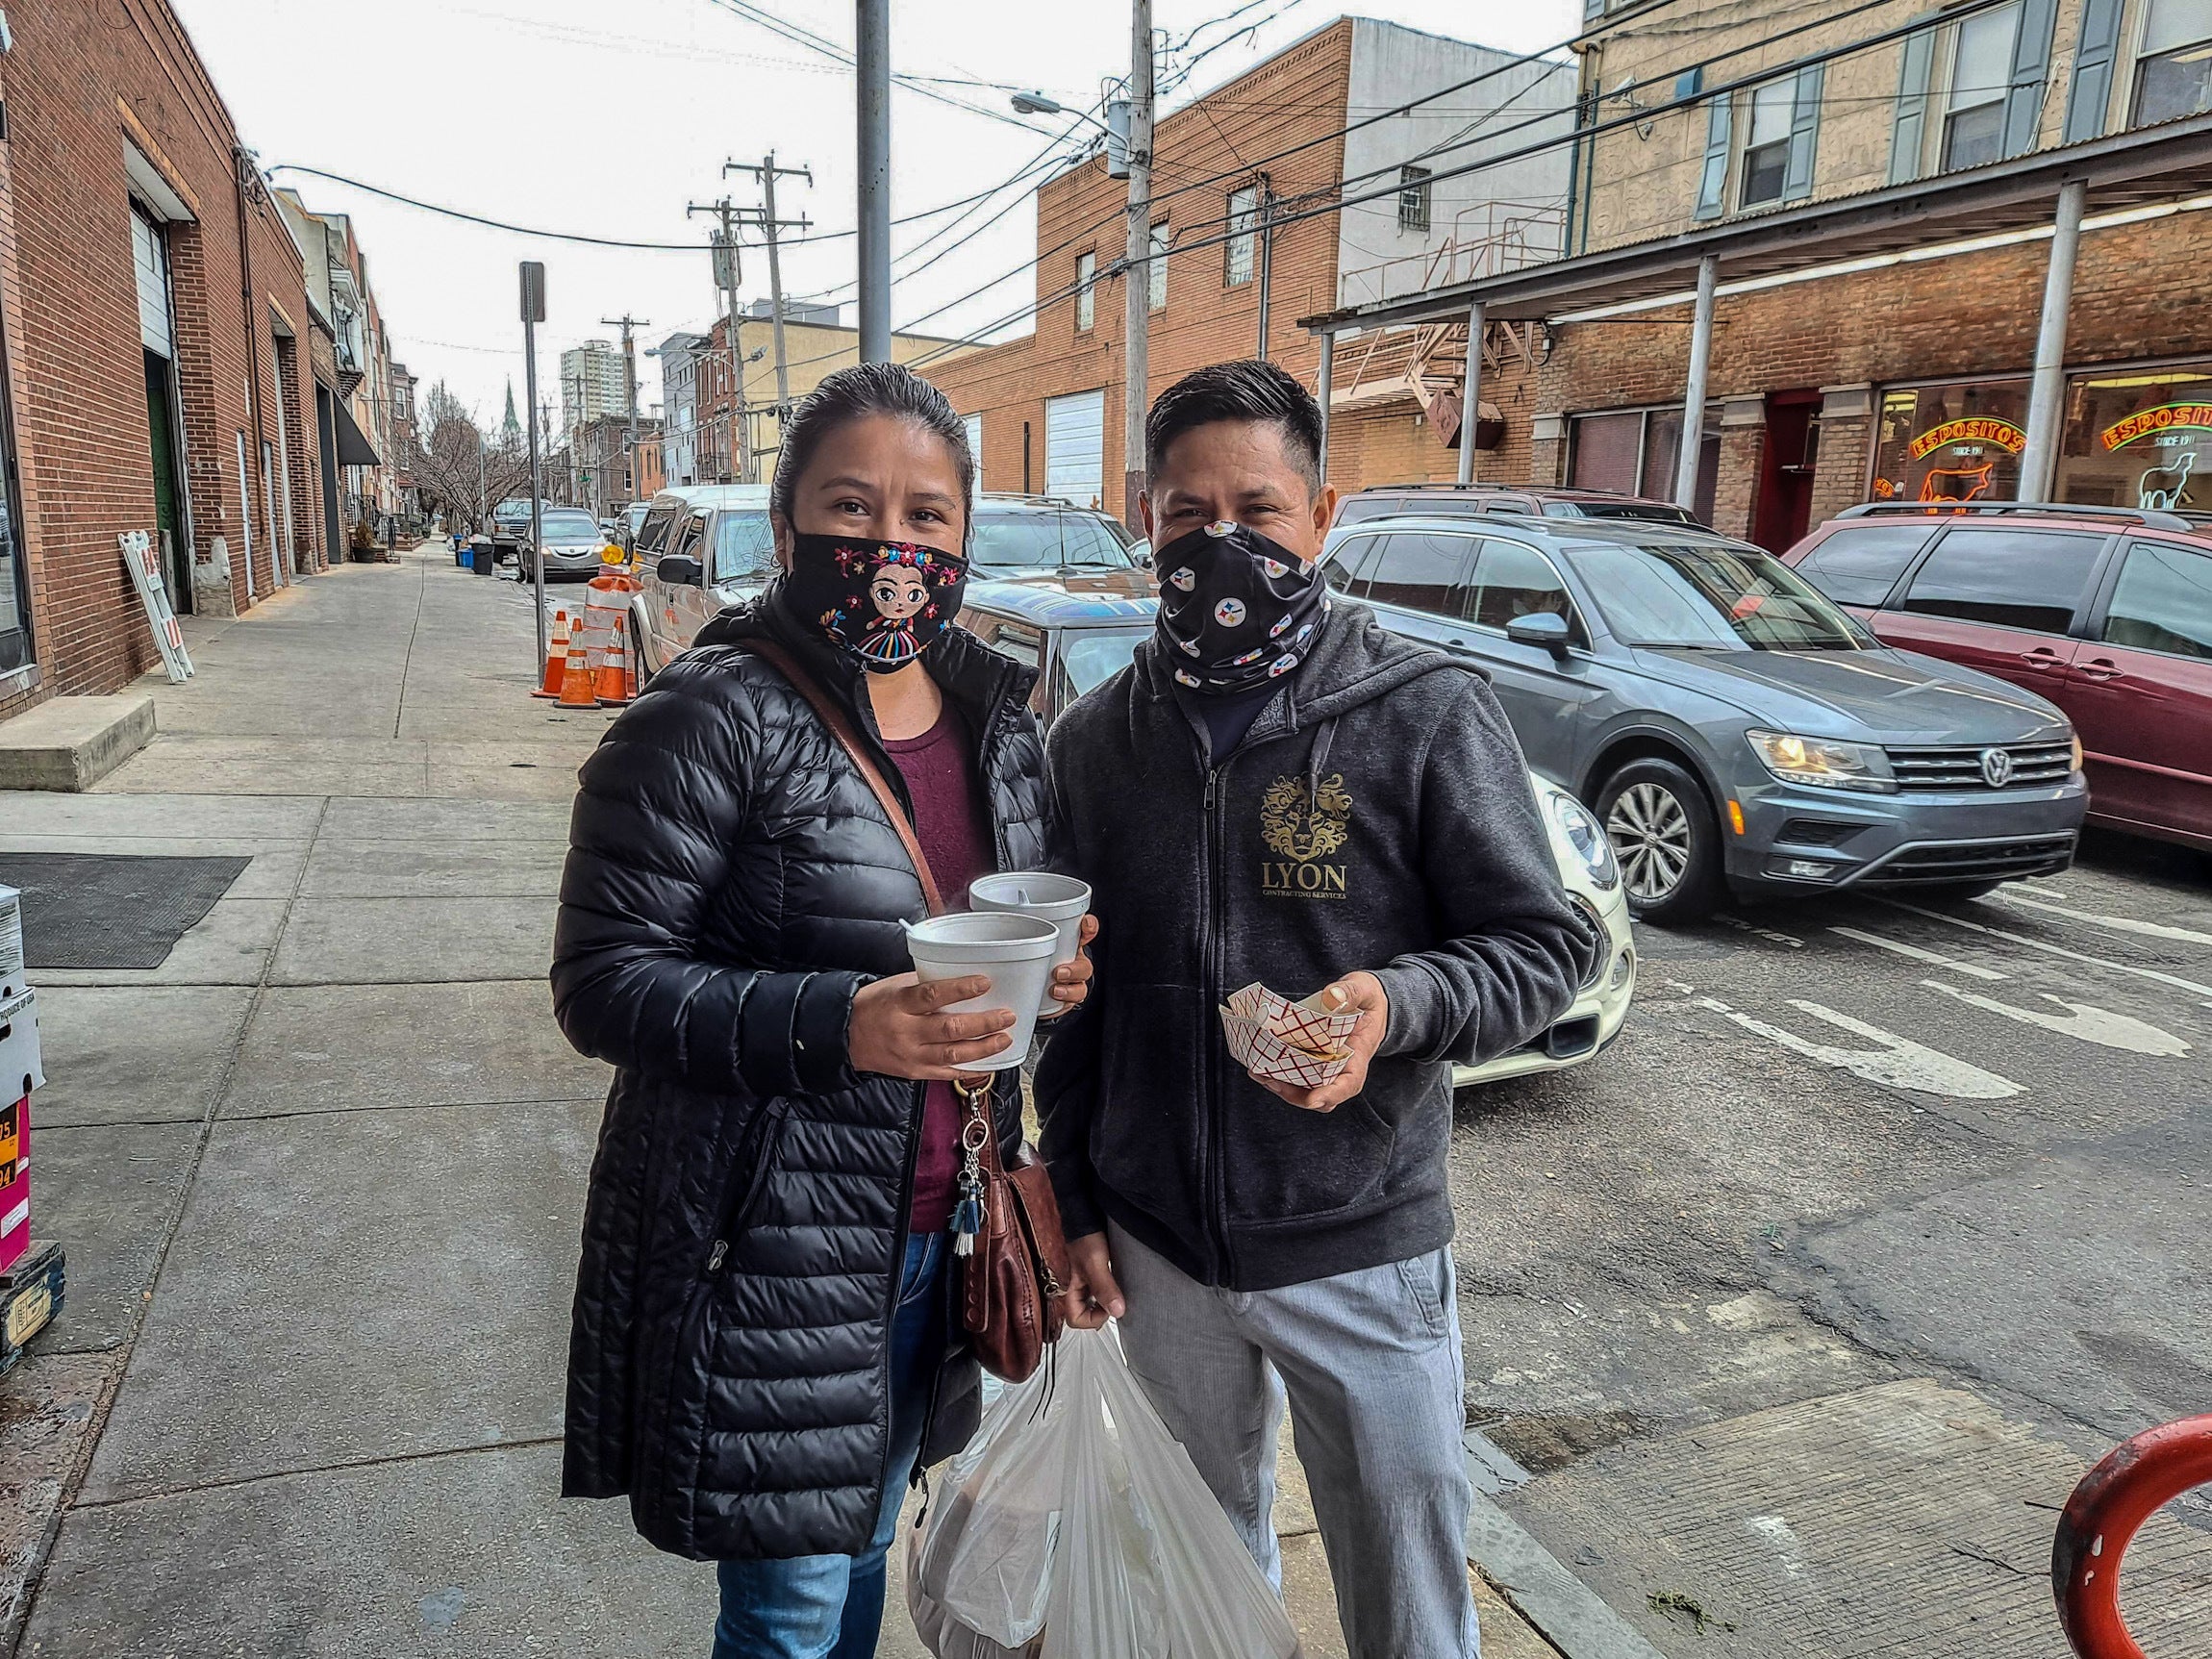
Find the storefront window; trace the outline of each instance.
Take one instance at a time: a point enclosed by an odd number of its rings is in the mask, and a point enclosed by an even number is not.
[[[1574,488],[1602,490],[1666,501],[1674,498],[1683,415],[1682,407],[1676,406],[1572,416],[1568,483]],[[1719,459],[1717,409],[1709,405],[1693,513],[1703,522],[1711,523]]]
[[[2212,363],[2190,366],[2115,373],[2089,372],[2070,378],[2055,495],[2058,500],[2082,504],[2173,510],[2212,508]]]
[[[2026,379],[1958,383],[1891,390],[1883,394],[1876,439],[1873,498],[1931,501],[2016,498],[2028,395]]]

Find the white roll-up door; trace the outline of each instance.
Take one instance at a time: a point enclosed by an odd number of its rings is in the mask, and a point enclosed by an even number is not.
[[[1104,397],[1102,389],[1050,399],[1046,402],[1046,492],[1083,507],[1099,508],[1103,503],[1103,459]]]

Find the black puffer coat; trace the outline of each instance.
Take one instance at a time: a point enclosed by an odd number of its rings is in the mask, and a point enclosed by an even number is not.
[[[887,1334],[903,1245],[924,1085],[852,1070],[844,1044],[851,1001],[861,985],[911,968],[900,924],[925,915],[920,885],[890,822],[854,767],[798,693],[742,642],[767,631],[804,662],[867,739],[876,732],[860,671],[792,630],[770,601],[718,618],[615,722],[582,770],[563,884],[551,978],[557,1018],[573,1045],[616,1067],[591,1175],[571,1340],[563,1492],[590,1497],[629,1494],[638,1530],[658,1547],[698,1559],[773,1558],[864,1549],[877,1519],[888,1453]],[[980,742],[980,772],[1001,869],[1045,863],[1050,824],[1039,730],[1025,703],[1034,674],[953,629],[923,659]],[[975,1428],[980,1374],[957,1345],[942,1365],[923,1462],[952,1454]],[[1018,1100],[1000,1090],[1000,1134],[1018,1134]],[[879,750],[876,765],[901,790],[898,769]]]

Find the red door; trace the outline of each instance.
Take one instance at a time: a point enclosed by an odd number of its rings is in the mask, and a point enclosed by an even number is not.
[[[2093,815],[2121,825],[2212,845],[2212,554],[2182,542],[2131,539],[2097,639],[2082,643],[2067,678],[2065,703],[2087,750]]]
[[[1943,658],[2005,679],[2066,706],[2066,672],[2076,656],[2077,641],[2068,635],[2086,597],[2108,538],[2101,533],[2015,528],[1992,521],[1959,523],[1948,529],[1913,575],[1900,606],[1873,614],[1871,625],[1885,643]]]

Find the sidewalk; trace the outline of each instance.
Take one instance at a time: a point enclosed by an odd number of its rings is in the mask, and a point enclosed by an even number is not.
[[[90,795],[0,794],[0,850],[251,854],[245,873],[156,970],[37,970],[49,1084],[37,1102],[37,1231],[68,1246],[67,1307],[0,1389],[0,1560],[7,1562],[20,1652],[61,1659],[221,1655],[700,1655],[712,1630],[714,1575],[638,1542],[623,1506],[557,1500],[562,1393],[577,1231],[608,1072],[571,1052],[552,1022],[545,972],[573,772],[611,717],[528,699],[534,645],[526,595],[456,570],[436,541],[393,566],[349,565],[287,591],[241,619],[187,627],[198,678],[179,688],[152,680],[161,735]],[[1294,1470],[1283,1515],[1294,1608],[1317,1656],[1342,1652],[1320,1550]],[[1493,1597],[1484,1602],[1491,1659],[1529,1659],[1551,1651]],[[919,1653],[902,1611],[892,1611],[883,1652]]]

